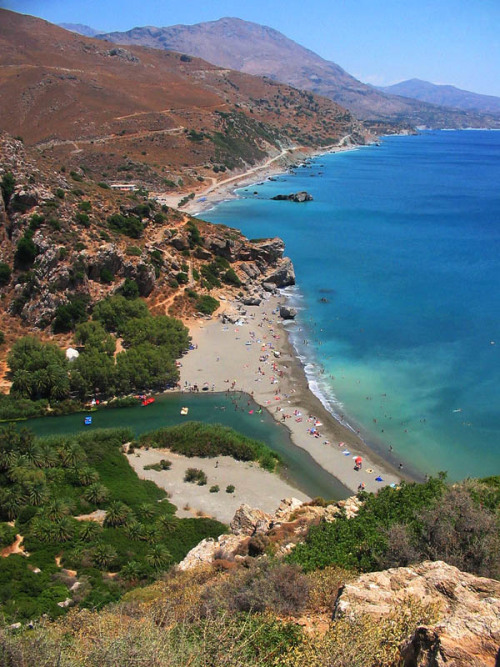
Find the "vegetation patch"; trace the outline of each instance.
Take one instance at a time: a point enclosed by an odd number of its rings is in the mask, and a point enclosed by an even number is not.
[[[261,467],[274,472],[280,461],[279,455],[262,443],[238,433],[231,428],[218,424],[205,424],[198,422],[188,422],[176,426],[159,429],[140,436],[139,441],[140,446],[167,448],[174,452],[190,457],[212,457],[226,455],[240,461],[258,461]]]
[[[30,431],[9,426],[0,431],[0,545],[11,544],[16,533],[24,535],[24,545],[30,556],[13,555],[0,559],[0,612],[11,621],[33,620],[45,613],[54,618],[67,611],[56,603],[72,597],[75,604],[92,608],[117,600],[132,586],[150,582],[171,565],[181,560],[202,538],[221,534],[225,527],[216,521],[205,519],[179,519],[174,516],[175,506],[168,502],[166,493],[152,482],[139,479],[122,452],[123,443],[131,440],[134,434],[128,429],[99,430],[70,436],[55,436],[36,439]],[[97,509],[105,510],[104,524],[89,520],[76,521],[74,516],[90,514]],[[63,567],[77,570],[76,577],[62,574],[56,563],[56,555]],[[74,594],[68,589],[76,581],[81,582]],[[117,574],[112,578],[102,577],[108,570]],[[15,527],[6,526],[5,521],[15,521]]]

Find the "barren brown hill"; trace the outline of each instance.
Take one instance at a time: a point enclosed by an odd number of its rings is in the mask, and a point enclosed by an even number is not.
[[[138,27],[126,32],[112,32],[98,37],[120,44],[139,44],[161,49],[171,49],[203,58],[218,65],[257,75],[263,75],[327,97],[347,108],[359,118],[364,119],[440,127],[500,126],[500,119],[483,114],[440,106],[383,92],[356,79],[334,62],[326,60],[272,28],[235,18],[227,18],[193,25],[177,25],[161,28],[152,26]]]
[[[329,100],[262,78],[220,68],[198,59],[176,53],[138,47],[121,48],[66,31],[39,19],[0,9],[0,128],[23,138],[26,144],[36,145],[60,160],[84,167],[98,177],[111,178],[125,174],[148,185],[173,187],[181,175],[193,184],[206,168],[210,173],[215,163],[229,170],[252,164],[287,147],[302,145],[312,148],[336,143],[344,137],[355,143],[364,141],[365,130],[348,112]]]

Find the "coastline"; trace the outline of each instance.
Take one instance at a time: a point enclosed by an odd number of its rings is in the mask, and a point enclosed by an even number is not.
[[[236,305],[230,301],[225,301],[218,313],[218,318],[208,321],[197,320],[188,324],[195,348],[183,358],[181,370],[181,386],[186,392],[196,384],[199,389],[206,383],[214,391],[240,391],[250,395],[261,408],[268,410],[275,420],[286,426],[295,445],[307,451],[316,462],[355,494],[360,484],[364,483],[367,491],[375,491],[388,484],[398,484],[403,478],[411,479],[407,474],[399,471],[368,446],[354,430],[338,421],[311,390],[303,366],[290,340],[285,326],[278,316],[279,306],[286,299],[281,295],[274,295],[257,306],[245,306],[247,313],[236,325],[222,322],[223,312]],[[363,457],[362,470],[355,470],[355,460],[357,456]],[[245,409],[238,405],[234,409]]]
[[[172,194],[156,193],[152,192],[151,197],[161,203],[193,216],[198,216],[224,201],[236,198],[235,191],[240,188],[256,184],[283,173],[307,160],[327,154],[360,149],[364,145],[345,143],[348,137],[344,137],[337,145],[324,147],[320,150],[309,150],[302,147],[294,147],[283,149],[280,153],[257,165],[245,171],[221,180],[212,177],[212,183],[207,187],[203,187],[195,191],[195,197],[187,202],[182,208],[178,209],[178,202],[190,193],[186,191]]]

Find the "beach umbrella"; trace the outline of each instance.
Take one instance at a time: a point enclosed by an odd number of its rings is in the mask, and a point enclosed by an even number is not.
[[[355,459],[355,463],[359,465],[360,464],[361,464],[363,460],[361,456],[357,456]]]

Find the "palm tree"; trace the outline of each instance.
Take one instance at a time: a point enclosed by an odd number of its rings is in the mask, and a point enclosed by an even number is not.
[[[75,472],[78,480],[78,483],[82,486],[88,486],[99,481],[99,473],[95,470],[88,466],[82,466],[81,468],[77,468]]]
[[[149,520],[154,518],[157,512],[157,508],[153,505],[149,503],[141,503],[138,508],[139,513],[142,520]]]
[[[141,530],[140,539],[147,542],[151,544],[157,542],[160,537],[159,528],[155,525],[147,525],[141,524]]]
[[[172,560],[172,556],[168,550],[165,546],[160,544],[155,544],[151,549],[145,558],[147,563],[154,569],[158,571],[165,568]]]
[[[106,517],[104,523],[105,526],[115,527],[126,524],[130,519],[131,510],[126,504],[120,501],[112,501],[106,509]]]
[[[51,446],[47,443],[42,443],[39,447],[41,455],[43,459],[43,468],[51,468],[56,466],[58,462],[58,458],[56,450]]]
[[[77,443],[73,441],[66,444],[59,449],[59,455],[62,462],[65,467],[76,467],[78,463],[85,459],[85,454],[81,447]]]
[[[86,521],[80,523],[79,535],[79,539],[85,542],[91,542],[95,541],[98,536],[102,533],[102,528],[98,522],[92,521]]]
[[[55,521],[51,522],[49,533],[51,534],[51,543],[65,542],[70,540],[74,537],[77,528],[75,519],[65,516]]]
[[[136,521],[132,521],[125,525],[125,531],[128,538],[132,540],[138,540],[142,539],[142,527],[140,523]]]
[[[38,467],[44,467],[44,452],[38,444],[33,443],[23,451],[23,455],[29,463]]]
[[[87,487],[86,487],[82,495],[84,499],[88,502],[92,504],[97,505],[101,504],[106,501],[109,495],[107,488],[103,485],[99,483],[93,483]]]
[[[19,452],[12,446],[7,446],[0,451],[0,469],[7,470],[16,465],[17,462],[20,456]]]
[[[117,553],[115,549],[110,545],[101,543],[101,544],[96,545],[92,551],[92,559],[97,566],[101,568],[105,568],[109,566],[117,557]]]
[[[8,520],[14,520],[25,505],[25,499],[21,487],[16,486],[5,489],[0,489],[0,509],[2,514],[7,517]]]
[[[143,569],[140,563],[136,561],[129,561],[120,571],[120,576],[127,581],[131,583],[136,583],[142,578],[143,574]]]
[[[30,505],[35,506],[39,506],[43,504],[47,499],[48,495],[48,491],[44,483],[39,482],[35,483],[31,483],[26,486],[27,499]]]
[[[52,521],[57,521],[70,514],[71,509],[70,504],[66,499],[60,498],[56,498],[52,497],[47,503],[44,508],[44,512],[46,517]]]
[[[16,396],[30,398],[32,394],[33,374],[26,370],[17,370],[13,376],[13,380],[11,388],[11,393]]]
[[[178,526],[179,522],[178,518],[172,515],[167,514],[159,517],[157,521],[161,530],[165,532],[170,533],[176,530]]]
[[[45,518],[41,514],[37,514],[31,521],[29,525],[29,531],[30,537],[43,542],[47,542],[50,541],[51,522]]]

